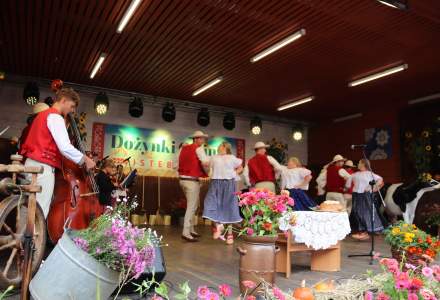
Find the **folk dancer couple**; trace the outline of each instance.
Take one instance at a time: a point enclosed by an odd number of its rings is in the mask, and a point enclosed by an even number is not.
[[[223,143],[219,146],[217,155],[208,158],[202,148],[207,136],[202,131],[197,131],[192,135],[193,143],[182,146],[179,155],[179,171],[180,185],[187,199],[187,207],[182,235],[183,240],[195,243],[200,236],[195,230],[194,217],[199,201],[200,185],[199,178],[206,177],[211,169],[211,181],[208,192],[205,198],[203,217],[214,222],[213,235],[215,239],[221,237],[224,229],[224,224],[240,223],[241,219],[236,194],[236,182],[242,170],[242,160],[232,155],[230,143]],[[249,160],[244,173],[245,180],[248,186],[265,189],[275,192],[275,186],[276,172],[281,175],[283,189],[288,189],[295,200],[295,210],[308,210],[315,205],[305,192],[312,177],[310,171],[302,167],[300,161],[296,158],[290,158],[287,166],[282,166],[272,157],[266,154],[267,145],[262,142],[257,142],[254,148],[256,155]],[[233,239],[232,233],[229,229],[226,240],[227,244],[233,244]]]
[[[345,208],[347,212],[352,218],[352,237],[358,240],[365,240],[369,238],[369,233],[374,233],[381,232],[384,228],[382,221],[376,207],[373,211],[375,218],[373,225],[371,218],[372,209],[371,200],[375,196],[371,193],[377,192],[383,185],[383,179],[378,175],[371,172],[370,162],[365,159],[361,159],[358,164],[356,172],[352,162],[347,160],[340,155],[335,155],[332,161],[324,167],[317,179],[318,188],[318,192],[326,191],[326,200],[338,201]],[[372,191],[369,183],[373,178],[376,182]]]

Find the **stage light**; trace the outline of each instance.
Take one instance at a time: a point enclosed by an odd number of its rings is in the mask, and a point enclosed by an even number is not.
[[[104,115],[107,113],[109,106],[109,101],[107,96],[105,93],[101,92],[96,96],[94,104],[95,110],[98,115]]]
[[[0,80],[4,80],[5,78],[5,72],[1,71],[0,72]]]
[[[351,88],[352,87],[363,84],[367,82],[381,78],[404,70],[408,68],[408,64],[403,64],[398,66],[390,68],[380,72],[364,77],[351,82],[348,84]]]
[[[163,108],[162,112],[162,116],[163,120],[167,122],[171,122],[175,120],[176,116],[176,111],[174,105],[171,103],[167,103]]]
[[[208,89],[217,84],[223,80],[223,77],[219,77],[215,79],[206,84],[200,88],[193,92],[192,96],[196,96],[201,93]]]
[[[130,101],[129,108],[129,112],[130,116],[137,118],[141,117],[143,113],[143,102],[141,98],[136,97],[135,96],[131,102]]]
[[[292,137],[295,141],[299,141],[303,139],[303,132],[304,130],[302,126],[297,125],[292,128]]]
[[[207,108],[201,108],[198,114],[197,119],[197,123],[201,126],[205,127],[209,125],[210,121],[210,114]]]
[[[287,45],[300,38],[306,34],[306,29],[302,29],[285,38],[273,45],[259,53],[250,59],[251,62],[255,62],[265,57],[274,52]]]
[[[404,10],[408,9],[408,1],[402,0],[376,0],[380,3],[390,7],[402,10]]]
[[[121,33],[125,27],[139,5],[142,1],[143,0],[132,0],[128,8],[124,14],[119,24],[118,23],[117,33]]]
[[[278,111],[280,111],[288,109],[293,107],[296,106],[312,101],[315,98],[312,96],[310,96],[308,97],[288,103],[277,108]]]
[[[259,135],[261,133],[262,129],[262,122],[260,118],[256,117],[252,119],[250,123],[250,127],[252,134],[257,135]]]
[[[102,65],[107,55],[105,54],[107,53],[101,53],[101,54],[96,63],[90,75],[90,79],[93,79],[98,71]]]
[[[52,106],[54,102],[53,98],[49,96],[50,97],[46,97],[44,101],[44,103],[48,105],[49,107],[53,107]]]
[[[23,98],[26,102],[27,104],[32,106],[36,104],[39,100],[40,92],[39,93],[39,88],[36,82],[28,82],[25,87],[23,91]]]
[[[229,112],[224,116],[223,121],[223,127],[228,130],[233,130],[235,127],[235,117],[233,113]]]

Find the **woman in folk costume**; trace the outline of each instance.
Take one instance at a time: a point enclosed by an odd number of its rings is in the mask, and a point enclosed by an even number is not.
[[[269,146],[262,142],[257,142],[254,147],[256,155],[249,160],[244,170],[244,175],[246,179],[247,186],[254,187],[260,189],[266,189],[272,192],[275,192],[275,176],[274,165],[279,164],[273,157],[266,154],[266,150]]]
[[[213,233],[213,238],[217,239],[221,237],[224,230],[224,224],[240,223],[242,219],[239,212],[238,199],[236,193],[237,189],[236,182],[237,174],[242,172],[242,160],[231,154],[231,145],[226,142],[222,142],[218,148],[218,155],[211,156],[209,164],[212,171],[209,189],[205,198],[204,205],[203,217],[214,222]],[[226,240],[226,244],[233,244],[233,234],[229,229]]]
[[[384,228],[375,205],[373,210],[374,216],[374,224],[372,224],[371,216],[372,210],[373,192],[377,192],[383,185],[383,178],[372,172],[370,166],[370,162],[364,158],[359,161],[358,167],[359,171],[353,174],[346,182],[346,188],[350,189],[353,183],[353,191],[352,196],[353,204],[353,208],[352,212],[357,222],[358,228],[358,233],[352,235],[354,239],[364,240],[369,238],[369,233],[381,232]],[[374,177],[375,183],[372,191],[371,190],[370,182]]]
[[[346,201],[343,194],[345,187],[346,180],[351,176],[343,167],[345,160],[342,156],[338,154],[339,155],[335,155],[331,163],[328,165],[326,175],[326,184],[325,188],[327,193],[326,196],[326,200],[337,201],[346,209],[347,209]]]
[[[315,207],[316,203],[307,195],[305,191],[308,190],[310,180],[312,180],[311,171],[303,167],[299,159],[295,157],[291,157],[288,161],[288,166],[280,166],[281,180],[281,189],[289,190],[290,197],[295,200],[294,209],[297,211],[305,211],[310,210],[311,207]]]

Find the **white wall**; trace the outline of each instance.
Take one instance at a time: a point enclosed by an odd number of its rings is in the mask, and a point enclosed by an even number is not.
[[[95,94],[80,93],[81,101],[79,112],[87,112],[87,130],[88,136],[87,140],[89,148],[92,136],[92,126],[94,122],[129,125],[142,128],[161,128],[170,130],[179,134],[189,134],[198,129],[202,130],[212,136],[225,136],[246,139],[246,159],[250,158],[253,154],[253,144],[258,141],[268,141],[273,138],[288,143],[289,156],[294,155],[298,157],[305,163],[307,163],[307,132],[302,141],[296,142],[292,139],[290,126],[285,124],[276,124],[271,122],[263,121],[263,132],[258,136],[252,135],[249,130],[249,119],[236,118],[236,127],[233,131],[229,131],[223,128],[222,123],[222,116],[211,114],[211,119],[210,123],[207,127],[201,128],[196,121],[197,112],[191,112],[177,111],[176,120],[171,123],[163,121],[161,117],[161,108],[152,106],[144,106],[144,115],[140,118],[133,118],[129,116],[127,100],[118,99],[112,96],[110,98],[110,105],[108,113],[104,116],[96,116],[93,106]],[[14,84],[0,80],[0,131],[9,124],[10,128],[2,137],[20,136],[21,131],[25,124],[28,113],[32,111],[30,106],[26,105],[22,97],[23,89],[23,85]],[[40,88],[40,99],[53,95],[49,89]]]

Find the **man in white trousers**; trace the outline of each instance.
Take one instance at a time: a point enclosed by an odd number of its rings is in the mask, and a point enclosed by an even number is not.
[[[47,218],[53,194],[55,179],[55,168],[62,169],[62,155],[79,165],[85,164],[88,169],[95,168],[95,162],[75,148],[71,143],[66,128],[64,117],[69,113],[73,112],[79,103],[79,95],[72,89],[68,88],[64,88],[58,91],[55,102],[52,107],[39,113],[32,122],[27,135],[20,148],[20,152],[26,159],[25,166],[42,166],[44,170],[42,174],[38,174],[37,179],[37,184],[42,186],[42,192],[36,194],[36,199],[43,211],[45,218]]]

